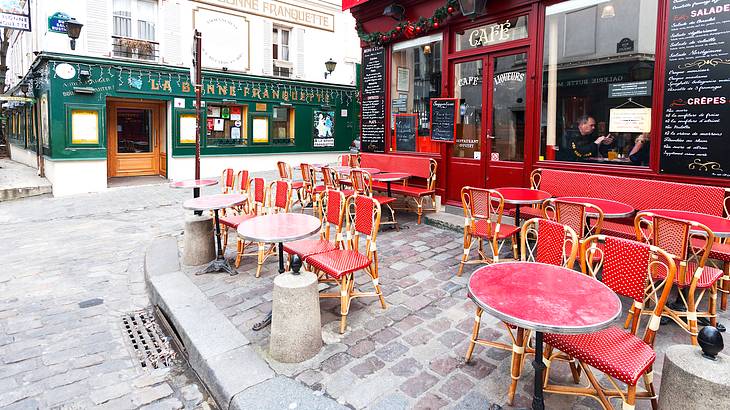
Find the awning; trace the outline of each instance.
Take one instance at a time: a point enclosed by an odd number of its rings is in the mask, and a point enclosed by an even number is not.
[[[34,102],[33,98],[14,96],[4,95],[0,95],[0,101],[6,101],[27,102]]]
[[[342,0],[342,10],[344,11],[349,9],[353,7],[364,3],[368,1],[369,0]]]

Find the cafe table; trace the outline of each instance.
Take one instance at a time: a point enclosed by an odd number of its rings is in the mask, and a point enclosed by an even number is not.
[[[205,269],[195,274],[201,274],[225,271],[234,276],[238,273],[229,263],[225,258],[221,242],[221,234],[219,216],[219,210],[240,205],[247,201],[248,196],[240,194],[217,194],[215,195],[210,195],[189,199],[183,203],[183,208],[197,211],[214,210],[214,216],[217,250],[216,257]]]
[[[380,173],[381,171],[380,169],[371,167],[363,167],[363,168],[344,166],[334,166],[330,168],[341,174],[349,174],[351,170],[361,170],[370,173],[371,175]]]
[[[617,295],[601,282],[589,276],[570,269],[554,265],[530,262],[505,262],[485,266],[476,270],[470,277],[468,285],[468,295],[481,309],[506,323],[534,331],[535,335],[535,354],[533,364],[535,372],[532,409],[544,409],[543,384],[543,333],[566,334],[582,334],[594,332],[607,328],[621,314],[621,302]]]
[[[622,218],[631,217],[635,211],[633,207],[627,204],[617,201],[598,198],[584,197],[556,197],[557,200],[582,204],[590,204],[596,206],[602,210],[605,219]],[[596,209],[591,207],[586,207],[586,213],[588,217],[597,217],[598,215]]]
[[[379,182],[385,182],[387,186],[387,193],[388,197],[392,197],[391,186],[391,182],[404,181],[412,176],[411,174],[398,172],[390,172],[386,173],[380,173],[372,176],[372,179]]]
[[[238,226],[237,231],[238,236],[243,239],[254,242],[269,243],[277,243],[278,251],[278,271],[280,274],[284,272],[284,256],[283,243],[294,241],[308,237],[320,231],[322,223],[319,219],[313,216],[299,213],[279,213],[277,214],[261,215],[244,221]],[[262,329],[269,325],[271,321],[271,312],[269,312],[263,321],[254,324],[253,330],[257,331]],[[297,270],[292,274],[299,274]]]
[[[504,203],[515,205],[515,226],[520,226],[520,206],[525,205],[530,205],[541,204],[546,199],[550,198],[551,194],[545,191],[527,188],[517,187],[505,187],[494,189],[504,197]]]
[[[173,181],[169,184],[170,188],[181,189],[201,188],[203,187],[210,186],[218,184],[218,179],[192,179],[190,180]]]

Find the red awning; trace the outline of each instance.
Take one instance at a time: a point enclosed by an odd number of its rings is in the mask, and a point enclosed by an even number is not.
[[[349,9],[353,7],[364,3],[368,1],[369,0],[342,0],[342,10],[344,11]]]

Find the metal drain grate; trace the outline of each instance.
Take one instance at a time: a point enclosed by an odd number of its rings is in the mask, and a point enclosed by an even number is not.
[[[165,335],[156,321],[152,309],[150,308],[144,310],[128,313],[122,317],[123,326],[128,336],[128,341],[136,353],[142,367],[146,369],[156,369],[171,366],[175,357],[175,352],[170,345],[170,338]]]

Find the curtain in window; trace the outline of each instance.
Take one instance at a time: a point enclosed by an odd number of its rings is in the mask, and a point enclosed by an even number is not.
[[[131,0],[113,0],[113,34],[117,36],[128,37],[132,37]]]

